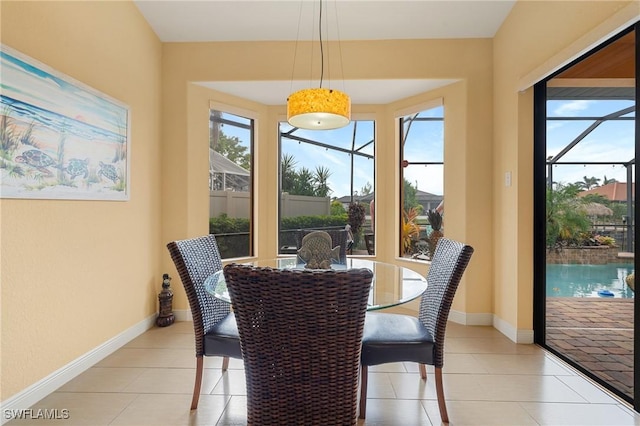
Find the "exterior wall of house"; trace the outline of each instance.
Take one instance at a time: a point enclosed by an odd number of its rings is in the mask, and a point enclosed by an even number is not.
[[[1,303],[1,397],[4,401],[154,314],[162,281],[160,254],[165,243],[161,238],[160,219],[164,204],[172,201],[161,198],[160,141],[161,44],[132,2],[1,2],[1,42],[127,105],[131,108],[130,200],[126,202],[0,199]]]
[[[493,314],[504,325],[503,332],[516,340],[517,333],[532,331],[533,309],[532,303],[533,285],[532,247],[533,243],[532,193],[533,183],[532,157],[533,153],[533,84],[618,32],[640,17],[640,3],[636,1],[592,1],[546,2],[518,1],[494,38],[494,117],[493,174],[490,180],[493,185],[493,239],[495,250],[492,258],[495,272],[493,290]],[[512,186],[505,186],[505,175],[509,171],[512,175]]]

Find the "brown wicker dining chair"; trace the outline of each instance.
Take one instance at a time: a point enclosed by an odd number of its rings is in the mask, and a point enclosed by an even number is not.
[[[369,269],[332,270],[286,270],[231,264],[224,267],[225,279],[234,308],[239,332],[245,371],[247,399],[247,425],[355,425],[357,421],[357,397],[361,342],[368,297],[373,275]]]
[[[216,240],[213,234],[200,237],[170,242],[167,247],[183,284],[190,306],[195,333],[196,373],[194,389],[191,406],[192,410],[197,409],[203,373],[203,356],[223,356],[222,370],[227,371],[229,358],[241,358],[240,342],[234,314],[230,310],[230,304],[220,300],[208,293],[204,286],[204,282],[209,276],[222,269],[222,264]]]
[[[426,381],[426,365],[433,365],[435,369],[435,382],[438,404],[442,422],[449,423],[444,396],[442,377],[442,369],[444,362],[445,331],[450,309],[457,287],[474,251],[472,247],[442,237],[438,242],[427,276],[428,287],[421,297],[418,317],[397,314],[377,313],[367,313],[363,339],[359,417],[365,419],[366,412],[368,366],[397,362],[419,362],[421,378]]]

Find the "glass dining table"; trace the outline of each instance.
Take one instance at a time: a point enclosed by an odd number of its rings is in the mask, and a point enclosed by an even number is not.
[[[331,269],[340,270],[355,268],[369,268],[374,274],[368,302],[367,310],[376,310],[400,305],[418,298],[427,288],[426,278],[413,270],[393,264],[362,259],[348,258],[345,264],[332,264]],[[225,283],[223,271],[219,271],[206,279],[205,284],[206,291],[217,298],[231,303],[231,299]],[[283,257],[274,259],[251,261],[244,264],[282,269],[304,269],[304,265],[298,263],[297,257]]]

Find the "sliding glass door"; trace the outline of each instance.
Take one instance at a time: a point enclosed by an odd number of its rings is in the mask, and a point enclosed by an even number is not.
[[[631,27],[537,85],[534,92],[535,112],[534,205],[535,215],[535,340],[627,401],[634,402],[638,374],[634,369],[637,360],[635,319],[638,311],[635,294],[636,186],[636,153],[639,143],[636,104],[638,93],[638,31]]]

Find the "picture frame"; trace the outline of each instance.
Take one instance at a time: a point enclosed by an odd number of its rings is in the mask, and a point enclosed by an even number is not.
[[[127,105],[5,45],[0,44],[0,65],[2,76],[0,83],[0,198],[31,199],[93,200],[128,201],[130,196],[130,110]]]

